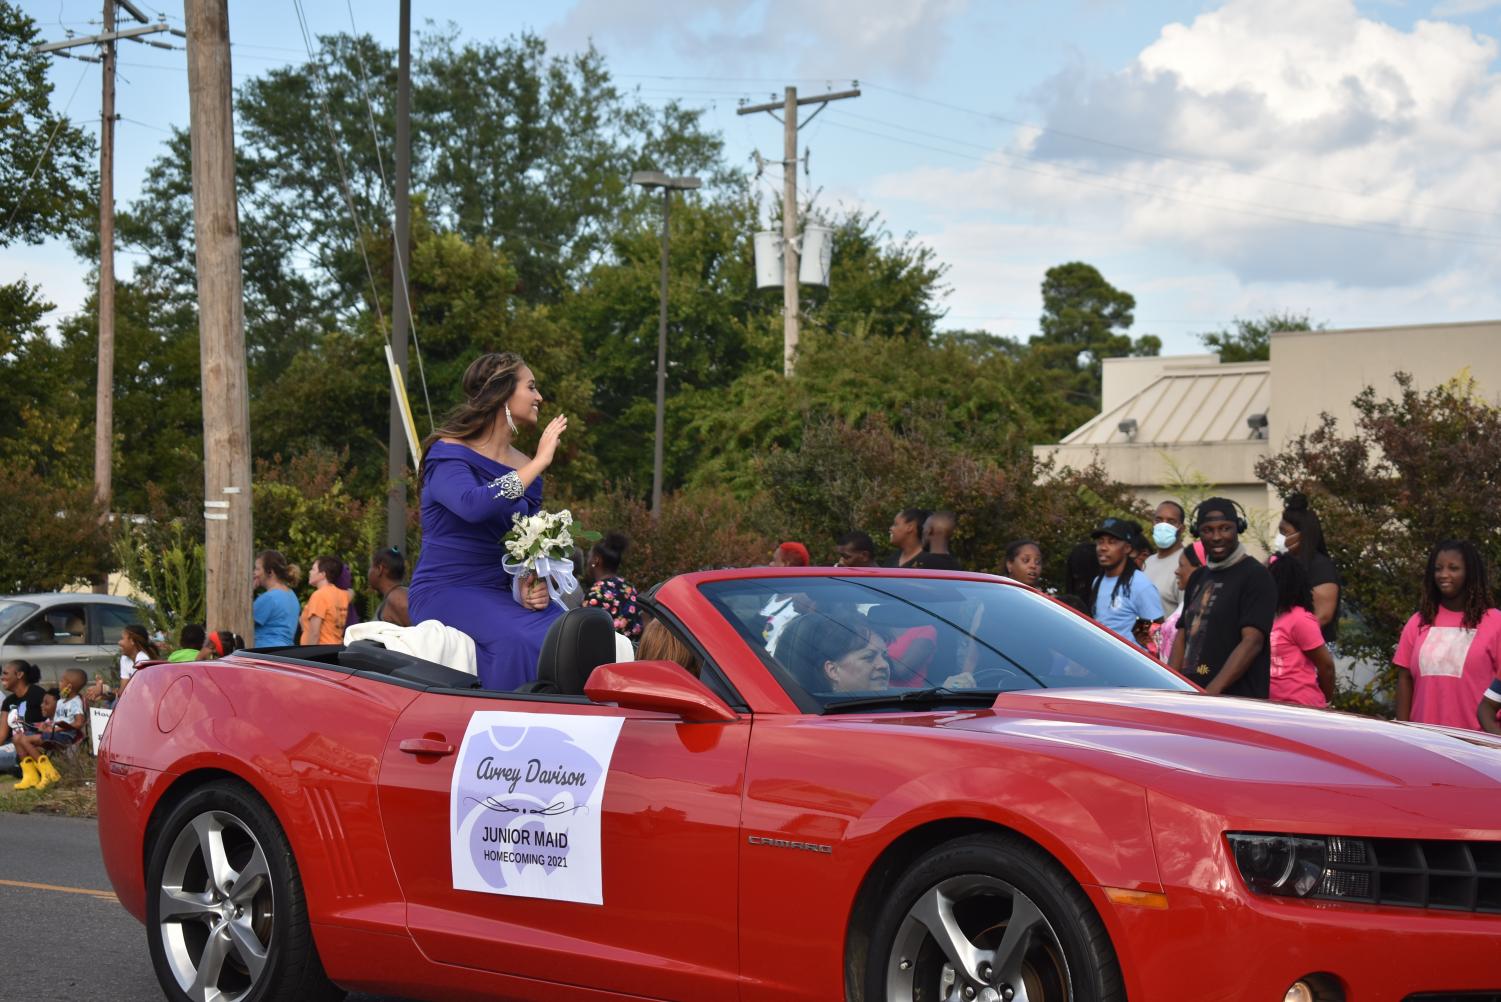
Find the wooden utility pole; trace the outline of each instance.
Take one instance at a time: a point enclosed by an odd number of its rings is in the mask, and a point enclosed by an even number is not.
[[[103,0],[103,31],[96,35],[69,38],[36,46],[34,51],[101,63],[102,88],[101,111],[99,217],[100,258],[97,299],[99,339],[97,349],[95,468],[95,495],[101,505],[101,518],[108,520],[112,497],[113,396],[115,293],[113,171],[115,124],[116,41],[122,38],[159,45],[142,37],[162,32],[181,33],[163,23],[153,25],[131,0]],[[121,7],[144,26],[116,31],[116,7]],[[65,50],[90,45],[101,46],[99,57],[76,55]],[[95,592],[107,591],[107,578],[101,575],[92,582]]]
[[[100,255],[97,302],[98,322],[95,453],[94,464],[95,493],[105,519],[109,517],[112,495],[113,395],[115,297],[113,171],[115,120],[116,41],[110,36],[102,45],[102,101],[100,143],[99,237]],[[103,0],[103,35],[111,36],[116,28],[114,0]],[[107,579],[102,576],[94,580],[94,591],[107,592]]]
[[[410,0],[399,0],[399,46],[394,195],[395,204],[392,321],[392,353],[404,387],[407,368],[410,307],[409,302],[409,191],[410,155]],[[404,416],[393,386],[389,420],[388,465],[387,545],[405,550],[407,525],[406,457],[408,453]]]
[[[253,565],[247,363],[244,344],[242,281],[235,180],[228,0],[184,0],[189,78],[191,148],[204,429],[206,608],[208,629],[231,629],[253,644],[251,585]]]
[[[783,185],[784,329],[784,375],[790,378],[794,374],[796,352],[800,333],[799,276],[800,256],[796,174],[797,162],[798,106],[814,104],[821,105],[806,121],[811,121],[830,101],[861,96],[858,89],[798,99],[796,87],[787,86],[783,101],[758,105],[744,106],[737,109],[738,115],[782,111],[784,131]]]

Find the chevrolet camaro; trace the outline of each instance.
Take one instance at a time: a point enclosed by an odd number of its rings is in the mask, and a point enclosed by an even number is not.
[[[1036,590],[988,575],[884,570],[762,568],[689,574],[664,583],[642,603],[676,643],[676,659],[619,662],[609,616],[594,608],[565,613],[550,629],[534,681],[519,691],[485,691],[470,674],[371,643],[246,651],[210,663],[156,664],[140,670],[110,719],[97,763],[103,857],[121,904],[146,926],[152,964],[168,998],[198,1002],[323,999],[356,990],[431,999],[833,1000],[852,1002],[1208,1002],[1492,1002],[1501,998],[1501,742],[1479,734],[1211,695]]]

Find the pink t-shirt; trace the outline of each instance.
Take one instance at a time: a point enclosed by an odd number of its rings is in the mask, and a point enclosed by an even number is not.
[[[1327,706],[1327,700],[1318,683],[1317,666],[1307,654],[1325,645],[1320,626],[1315,616],[1308,609],[1298,606],[1276,617],[1271,632],[1269,697],[1273,700],[1296,703],[1320,708]]]
[[[1432,626],[1423,623],[1416,613],[1404,627],[1393,661],[1397,666],[1408,669],[1413,679],[1413,698],[1411,716],[1412,721],[1479,731],[1477,709],[1484,693],[1501,668],[1501,610],[1488,609],[1475,629],[1463,629],[1461,613],[1439,608]]]

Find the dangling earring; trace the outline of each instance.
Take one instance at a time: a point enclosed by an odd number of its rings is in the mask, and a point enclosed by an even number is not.
[[[514,437],[517,433],[517,428],[513,420],[508,403],[504,405],[504,409],[506,422],[510,432]]]

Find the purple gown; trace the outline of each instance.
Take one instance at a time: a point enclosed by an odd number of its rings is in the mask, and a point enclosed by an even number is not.
[[[512,526],[512,514],[531,515],[542,509],[542,480],[540,475],[519,498],[511,499],[501,479],[515,471],[464,446],[440,441],[433,444],[422,463],[422,548],[408,593],[412,624],[434,618],[469,635],[475,642],[479,680],[486,689],[510,690],[535,679],[544,636],[564,609],[556,603],[541,611],[527,610],[513,599],[511,576],[501,567],[504,551],[500,541]]]

